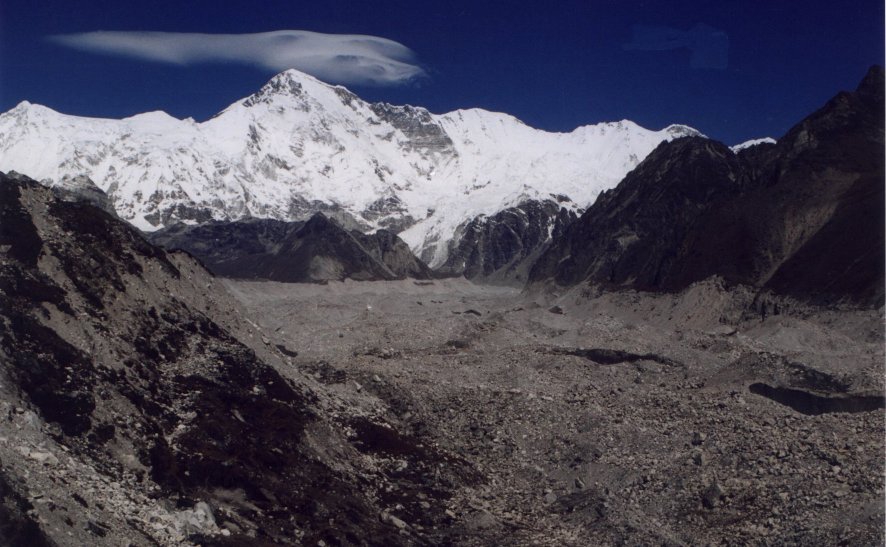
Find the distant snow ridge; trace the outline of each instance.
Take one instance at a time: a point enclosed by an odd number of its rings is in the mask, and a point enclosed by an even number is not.
[[[612,187],[662,141],[700,133],[680,124],[651,132],[627,120],[580,127],[570,133],[552,133],[530,128],[512,116],[472,108],[435,116],[422,108],[365,102],[343,87],[327,85],[299,71],[289,70],[274,77],[255,94],[237,102],[203,123],[176,119],[162,112],[151,112],[119,120],[86,118],[60,114],[45,107],[24,102],[0,116],[0,171],[15,170],[51,185],[70,177],[86,175],[107,193],[119,216],[147,232],[180,221],[191,223],[259,217],[301,221],[320,209],[350,218],[365,229],[388,228],[397,232],[421,258],[434,267],[444,262],[456,227],[482,214],[489,215],[527,200],[567,195],[576,209],[588,206],[601,191]]]
[[[755,146],[763,144],[775,144],[776,140],[770,137],[764,137],[766,138],[761,138],[749,140],[739,144],[730,147],[733,153],[737,153],[742,150]]]

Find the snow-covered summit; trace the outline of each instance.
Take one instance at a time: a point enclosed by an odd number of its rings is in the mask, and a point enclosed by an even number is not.
[[[752,139],[736,145],[730,147],[733,153],[737,153],[742,150],[756,146],[764,144],[775,144],[776,140],[770,137],[766,137],[764,138]]]
[[[15,170],[50,184],[84,174],[105,191],[120,216],[146,231],[179,221],[196,222],[256,216],[290,220],[303,219],[318,210],[337,210],[369,229],[387,227],[396,230],[423,259],[436,266],[445,260],[449,242],[459,225],[479,215],[490,215],[528,199],[546,199],[553,195],[568,195],[576,209],[588,206],[600,192],[615,185],[660,142],[700,133],[680,124],[652,132],[626,120],[580,127],[569,133],[552,133],[531,128],[512,116],[479,109],[460,110],[438,115],[419,107],[368,103],[343,87],[329,85],[293,69],[276,75],[255,94],[237,101],[207,121],[179,120],[163,112],[151,112],[117,120],[68,116],[26,101],[0,116],[0,171]]]

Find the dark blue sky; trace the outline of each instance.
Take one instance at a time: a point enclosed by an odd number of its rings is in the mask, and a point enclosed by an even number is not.
[[[534,127],[565,132],[580,125],[627,118],[654,130],[670,123],[686,123],[729,145],[758,136],[779,136],[841,89],[853,89],[871,64],[884,64],[883,0],[863,0],[842,5],[832,2],[695,1],[691,2],[570,2],[484,1],[411,2],[271,1],[139,1],[1,0],[0,5],[0,110],[5,111],[24,99],[70,114],[115,117],[159,109],[181,118],[205,119],[234,101],[257,90],[274,73],[266,69],[234,64],[171,65],[73,50],[46,41],[48,35],[102,30],[225,33],[250,33],[286,29],[373,35],[395,40],[411,48],[430,77],[418,85],[350,88],[366,99],[420,105],[436,112],[475,107],[511,113]]]

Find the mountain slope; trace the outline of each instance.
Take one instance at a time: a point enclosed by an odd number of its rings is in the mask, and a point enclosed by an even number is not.
[[[552,237],[556,237],[577,218],[575,211],[554,200],[537,201],[532,199],[489,216],[480,216],[458,228],[446,261],[437,271],[444,275],[459,275],[477,281],[523,285],[526,280],[528,269]]]
[[[266,219],[249,219],[231,222],[217,222],[194,226],[179,224],[148,234],[151,241],[168,249],[182,249],[199,259],[214,273],[221,276],[246,279],[264,279],[285,282],[311,282],[348,279],[363,280],[390,280],[407,278],[428,279],[431,271],[414,256],[402,240],[387,230],[379,230],[373,234],[346,230],[320,212],[306,222],[288,222]]]
[[[305,220],[314,212],[332,209],[348,215],[365,228],[389,228],[399,234],[424,261],[435,267],[443,263],[456,227],[480,215],[489,215],[531,199],[547,199],[552,195],[566,195],[581,208],[589,204],[600,191],[613,186],[661,141],[698,133],[682,125],[651,132],[628,121],[581,127],[568,134],[549,133],[530,128],[511,116],[474,109],[435,115],[422,108],[367,103],[343,88],[331,86],[291,69],[274,77],[258,93],[236,102],[208,121],[180,120],[158,111],[119,120],[95,119],[68,116],[25,102],[0,116],[0,170],[16,170],[48,183],[85,174],[107,193],[119,216],[143,230],[153,230],[181,221],[235,220],[250,216],[286,220]]]
[[[746,148],[737,154],[720,144],[701,138],[687,138],[660,145],[612,191],[607,192],[542,255],[531,271],[531,282],[570,285],[586,280],[602,285],[650,290],[676,290],[716,274],[730,282],[753,285],[817,300],[851,299],[866,303],[882,302],[884,244],[883,71],[875,66],[853,93],[842,92],[791,130],[775,144]]]
[[[389,545],[444,543],[444,498],[474,475],[466,464],[394,428],[380,418],[298,372],[262,330],[249,320],[209,273],[185,253],[168,253],[144,240],[135,229],[89,204],[60,201],[50,190],[27,178],[0,176],[0,399],[4,417],[0,425],[0,543],[8,545],[244,545],[310,544]],[[402,529],[404,510],[419,528]]]

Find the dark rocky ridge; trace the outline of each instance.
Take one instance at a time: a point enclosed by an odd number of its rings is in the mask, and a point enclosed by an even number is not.
[[[168,253],[148,243],[134,228],[87,204],[61,201],[33,180],[0,176],[0,409],[4,417],[0,456],[0,541],[71,544],[318,544],[386,545],[440,543],[446,518],[440,504],[454,485],[479,477],[463,462],[333,398],[320,387],[286,366],[286,359],[254,324],[243,318],[208,272],[184,253]],[[385,429],[385,446],[377,446],[372,431]],[[397,514],[428,530],[405,529]],[[356,434],[345,434],[355,423],[361,424]]]
[[[529,268],[551,239],[560,235],[578,216],[554,200],[530,200],[492,215],[478,217],[458,228],[446,262],[435,271],[443,275],[460,275],[476,281],[519,284],[525,283]]]
[[[536,284],[552,281],[558,285],[572,285],[585,281],[606,287],[661,291],[681,290],[694,282],[716,275],[730,283],[745,284],[823,303],[847,299],[866,305],[883,304],[884,219],[884,106],[882,69],[874,66],[854,92],[843,92],[792,129],[773,146],[753,147],[735,155],[721,144],[703,138],[685,138],[662,144],[614,189],[607,192],[556,240],[531,269],[530,282]]]
[[[168,249],[182,249],[198,258],[216,275],[245,279],[261,279],[285,282],[316,282],[347,279],[364,280],[390,280],[407,278],[428,279],[431,274],[427,266],[415,257],[405,243],[394,234],[386,230],[380,230],[372,234],[364,234],[355,230],[349,231],[321,213],[317,213],[306,222],[287,222],[268,219],[254,219],[189,226],[181,224],[149,234],[151,241]]]
[[[110,199],[107,194],[102,190],[88,177],[82,175],[75,177],[70,177],[66,176],[50,187],[57,197],[65,201],[78,201],[88,203],[104,211],[112,216],[116,217],[117,214]],[[28,177],[14,171],[10,171],[6,176],[12,179],[23,181],[28,179]]]

